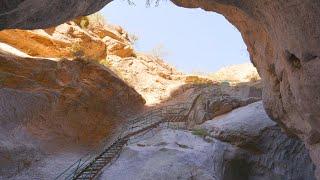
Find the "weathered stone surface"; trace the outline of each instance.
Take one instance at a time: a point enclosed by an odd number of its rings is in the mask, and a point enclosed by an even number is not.
[[[52,133],[60,131],[66,135],[75,138],[81,136],[91,142],[97,134],[101,138],[105,136],[108,124],[120,117],[125,117],[126,113],[138,110],[143,107],[145,101],[135,90],[120,79],[111,71],[101,65],[92,62],[88,62],[79,59],[74,61],[63,60],[58,62],[43,59],[23,58],[5,55],[0,55],[0,87],[3,92],[17,92],[4,94],[1,97],[2,104],[0,113],[1,121],[4,127],[7,123],[22,124],[27,123],[34,132],[44,136],[41,132],[49,134],[52,129]],[[31,93],[38,95],[39,102],[46,102],[40,107],[44,109],[37,108],[30,100],[30,104],[25,104],[19,103],[19,98],[14,102],[14,97],[18,96],[27,96]],[[60,126],[73,129],[68,131],[58,128]],[[12,102],[8,100],[13,100],[11,105],[5,104]],[[83,126],[87,126],[84,130]],[[91,124],[94,127],[90,128]]]
[[[0,54],[0,161],[0,179],[5,179],[22,171],[30,166],[41,158],[42,152],[63,151],[67,146],[88,145],[96,145],[107,137],[112,135],[115,129],[122,124],[128,115],[137,113],[143,106],[145,101],[135,90],[120,79],[112,72],[101,65],[91,62],[87,62],[83,60],[78,60],[72,61],[64,60],[57,62],[45,59],[27,58]]]
[[[320,147],[319,143],[314,143],[310,144],[308,139],[314,139],[320,130],[319,126],[320,120],[320,94],[320,71],[318,71],[320,64],[320,12],[317,10],[320,6],[320,2],[315,0],[270,1],[266,0],[262,1],[233,1],[229,0],[205,1],[195,1],[173,0],[178,5],[191,8],[195,7],[199,7],[209,11],[215,11],[222,14],[233,24],[239,29],[248,47],[249,52],[251,56],[251,60],[257,68],[262,79],[264,88],[263,95],[264,104],[268,114],[291,134],[297,135],[305,141],[310,150],[311,156],[315,163],[320,167],[320,159],[318,155],[320,152]],[[320,178],[320,172],[318,172],[316,177]]]
[[[198,125],[204,123],[204,122],[220,115],[226,114],[227,113],[237,108],[248,105],[248,104],[261,100],[260,98],[248,97],[231,96],[227,94],[223,96],[213,93],[214,91],[207,93],[204,90],[194,101],[192,106],[188,115],[187,124],[188,127],[193,127],[194,125]]]
[[[91,14],[99,10],[112,0],[83,1],[73,0],[66,1],[62,0],[44,0],[40,1],[36,0],[0,0],[0,29],[16,28],[29,29],[46,28],[58,25],[62,23],[73,19],[76,17]]]
[[[98,61],[105,59],[107,55],[114,55],[122,57],[130,57],[135,56],[131,41],[121,36],[126,34],[126,32],[119,33],[113,28],[106,25],[95,26],[91,25],[87,28],[83,28],[74,21],[67,22],[58,26],[46,29],[30,30],[4,30],[0,32],[0,42],[7,44],[34,57],[57,58],[66,58],[71,59],[82,56],[88,59]]]
[[[221,117],[207,122],[202,125],[208,132],[213,139],[206,138],[205,140],[198,136],[194,136],[191,132],[158,128],[136,139],[131,139],[131,144],[126,147],[118,159],[110,166],[105,168],[99,179],[115,179],[129,180],[154,179],[158,180],[172,179],[227,180],[248,180],[259,180],[263,179],[268,180],[275,180],[273,179],[285,180],[289,179],[296,180],[314,180],[314,166],[312,163],[307,150],[301,140],[289,137],[268,117],[263,108],[262,102],[258,102],[235,110]]]
[[[88,27],[84,27],[75,20],[65,23],[48,29],[26,30],[4,30],[0,32],[0,47],[4,52],[14,54],[23,57],[34,57],[49,58],[58,61],[62,58],[71,60],[77,57],[81,57],[89,61],[93,61],[100,63],[109,68],[130,85],[134,87],[137,92],[143,96],[147,104],[154,104],[170,97],[170,91],[185,83],[183,80],[184,75],[159,58],[141,53],[135,52],[128,33],[120,27],[112,25],[106,23],[100,24],[93,21],[88,21]],[[89,19],[90,15],[85,17]]]
[[[210,1],[206,0],[171,0],[175,3],[180,6],[191,8],[199,7],[209,11],[214,11],[222,14],[233,24],[239,29],[248,47],[252,61],[258,69],[263,81],[264,87],[263,99],[265,107],[269,115],[290,133],[295,134],[305,141],[311,151],[311,155],[315,163],[320,167],[320,145],[316,139],[320,131],[320,93],[319,69],[320,65],[320,2],[317,0],[283,0],[279,1],[263,0],[259,1],[255,0],[214,0]],[[67,2],[62,0],[44,0],[40,2],[33,0],[18,0],[14,1],[2,0],[0,8],[0,29],[7,28],[36,28],[53,26],[81,15],[92,13],[112,0],[83,1],[73,0]],[[316,176],[320,179],[320,169]]]
[[[217,84],[185,84],[181,86],[177,89],[171,93],[171,99],[163,103],[174,104],[183,104],[184,108],[188,110],[187,114],[182,114],[186,116],[186,119],[183,120],[188,128],[192,128],[197,125],[201,124],[206,121],[218,116],[229,112],[235,109],[252,103],[261,100],[261,93],[260,96],[254,93],[249,93],[250,89],[255,88],[258,92],[263,90],[256,85],[261,83],[257,82],[255,83],[248,83],[242,84],[240,83],[233,86]]]
[[[289,138],[267,115],[263,107],[262,102],[257,102],[235,110],[230,113],[206,122],[202,126],[202,128],[206,129],[210,136],[218,139],[222,141],[230,143],[247,151],[252,154],[246,157],[247,163],[252,165],[250,172],[254,174],[253,177],[259,179],[266,175],[266,179],[314,179],[314,167],[309,156],[308,151],[302,141],[298,140],[295,138]],[[289,167],[293,165],[301,167]],[[298,163],[291,163],[293,162],[300,162]],[[303,169],[303,171],[298,171]]]

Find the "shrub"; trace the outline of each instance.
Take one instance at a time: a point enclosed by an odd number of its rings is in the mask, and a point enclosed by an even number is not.
[[[130,42],[132,43],[130,44],[135,44],[138,40],[139,39],[137,35],[133,34],[129,34],[129,38],[128,36]]]
[[[213,82],[213,81],[204,77],[199,77],[201,76],[192,75],[194,76],[187,76],[185,80],[185,83],[190,84],[212,84]]]
[[[223,86],[230,86],[230,82],[226,80],[224,82],[223,80],[220,84]]]
[[[209,132],[208,134],[207,130],[203,129],[195,129],[197,130],[193,130],[192,133],[194,135],[204,138],[207,136],[209,136]]]
[[[110,60],[106,59],[105,60],[101,60],[100,63],[101,64],[109,68],[112,68],[112,62]]]
[[[74,57],[72,58],[84,58],[85,54],[82,47],[79,42],[75,42],[77,43],[73,43],[70,48],[69,50],[70,54]]]
[[[76,18],[74,21],[75,23],[83,29],[87,29],[89,25],[89,20],[87,16],[83,16]]]
[[[151,55],[157,58],[162,59],[166,59],[164,58],[170,54],[169,52],[165,50],[165,48],[163,44],[159,44],[155,46],[151,51]]]
[[[164,0],[146,0],[146,5],[148,6],[152,6],[150,5],[155,4],[155,6],[159,6],[160,2]],[[135,5],[135,3],[131,0],[127,0],[128,4],[131,5]]]
[[[87,29],[90,25],[105,25],[106,23],[106,21],[103,15],[99,12],[86,16],[83,16],[79,17],[74,20],[73,21],[79,26],[83,29]]]

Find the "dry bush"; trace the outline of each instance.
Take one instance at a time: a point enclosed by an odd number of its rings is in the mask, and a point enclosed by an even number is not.
[[[89,22],[89,25],[102,25],[102,26],[106,24],[106,20],[104,16],[99,12],[96,12],[96,13],[86,16]]]
[[[73,20],[77,25],[83,29],[87,29],[89,25],[89,21],[87,17],[88,16],[83,16],[79,17]]]
[[[165,48],[163,44],[159,44],[157,45],[152,49],[150,53],[151,53],[151,55],[157,58],[162,59],[166,59],[164,58],[170,54],[169,52],[165,50]]]
[[[101,60],[100,63],[101,64],[109,68],[112,68],[112,62],[110,60],[106,59],[105,60]]]
[[[71,54],[72,58],[84,58],[85,54],[83,49],[79,42],[76,42],[72,44],[71,47],[68,48],[69,53]]]
[[[148,6],[148,7],[154,4],[156,7],[159,6],[160,2],[165,0],[146,0],[146,6]],[[131,5],[135,5],[134,1],[132,0],[127,0],[128,4]]]
[[[195,76],[197,75],[190,75],[192,76],[187,76],[185,80],[185,83],[190,84],[212,84],[215,82],[205,77]]]
[[[87,29],[90,26],[95,26],[99,25],[102,26],[106,24],[106,21],[103,15],[99,12],[86,16],[82,16],[77,18],[73,20],[77,25],[83,29]]]
[[[135,44],[139,39],[137,35],[133,34],[129,34],[128,37],[128,38],[131,43],[131,44]]]

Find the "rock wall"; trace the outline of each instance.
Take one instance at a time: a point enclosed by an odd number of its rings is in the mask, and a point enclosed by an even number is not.
[[[289,179],[294,180],[314,180],[314,166],[311,162],[308,152],[303,143],[299,139],[289,137],[268,117],[263,108],[262,102],[257,102],[237,109],[225,115],[206,122],[200,126],[207,132],[206,139],[198,135],[197,137],[195,132],[158,128],[130,140],[128,145],[122,152],[117,160],[109,166],[105,168],[98,179],[125,180],[139,180],[154,179],[158,180],[171,179],[223,180],[259,180],[263,179],[268,180],[274,179],[285,180]]]
[[[96,63],[79,59],[74,61],[62,60],[58,62],[46,59],[32,58],[24,58],[7,54],[0,53],[0,161],[0,179],[6,179],[18,173],[31,166],[52,152],[58,152],[72,147],[83,148],[94,147],[107,137],[112,136],[117,128],[122,124],[127,117],[138,112],[144,107],[144,100],[133,88],[129,86],[112,72],[105,67]]]
[[[264,87],[264,91],[263,95],[264,105],[269,115],[291,134],[295,134],[305,141],[310,150],[313,161],[320,167],[320,158],[318,155],[320,151],[320,93],[319,69],[320,63],[320,2],[317,0],[282,0],[278,1],[268,0],[241,0],[237,1],[231,0],[171,0],[176,4],[183,7],[192,8],[198,7],[210,11],[214,11],[222,14],[233,24],[239,29],[248,47],[252,61],[256,66],[263,81]],[[2,0],[0,8],[0,29],[9,28],[25,28],[30,29],[34,28],[47,27],[58,24],[78,16],[88,14],[97,11],[112,0],[83,1],[73,0],[67,2],[62,0],[44,0],[40,2],[35,0],[14,0],[16,1]],[[320,178],[320,172],[318,172],[316,177]]]
[[[44,0],[40,1],[36,0],[2,0],[0,3],[0,29],[18,28],[25,29],[29,29],[46,28],[54,26],[73,19],[76,17],[91,14],[99,10],[107,4],[113,0],[80,1],[76,0],[63,1],[65,0]]]
[[[134,113],[143,107],[145,101],[135,90],[120,79],[111,71],[101,65],[83,60],[79,59],[74,61],[64,60],[57,62],[43,59],[25,58],[0,54],[0,89],[2,90],[0,115],[3,128],[8,124],[15,124],[29,127],[30,132],[35,134],[40,138],[50,138],[49,133],[67,138],[69,137],[90,142],[91,143],[106,136],[114,126],[131,113]],[[38,100],[37,104],[31,101],[22,104],[23,96],[32,93]],[[35,106],[42,101],[42,105]]]
[[[105,66],[115,73],[123,80],[135,89],[138,93],[142,95],[145,100],[147,105],[159,103],[170,96],[170,91],[184,84],[184,75],[158,57],[134,51],[133,44],[130,39],[131,35],[119,26],[109,24],[105,22],[99,23],[92,21],[83,21],[88,23],[87,28],[76,21],[79,19],[90,19],[93,15],[79,18],[62,24],[57,26],[45,29],[27,30],[12,29],[0,31],[0,52],[2,50],[19,56],[30,57],[46,58],[58,61],[65,58],[71,60],[78,57],[99,63]]]
[[[311,157],[318,167],[320,165],[319,152],[320,94],[320,72],[317,70],[320,66],[320,25],[319,12],[320,2],[314,0],[300,1],[296,0],[286,1],[255,1],[251,0],[247,1],[231,1],[226,0],[214,1],[193,1],[173,0],[178,5],[191,8],[198,7],[210,11],[214,11],[222,14],[233,24],[239,29],[248,47],[252,62],[256,66],[263,81],[264,89],[263,95],[264,105],[269,115],[283,127],[288,133],[297,135],[304,140],[310,149]],[[320,178],[318,171],[317,177]]]

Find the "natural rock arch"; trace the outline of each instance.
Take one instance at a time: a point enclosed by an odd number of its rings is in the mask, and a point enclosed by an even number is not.
[[[252,63],[256,66],[263,80],[264,88],[263,98],[265,107],[269,115],[283,127],[288,133],[296,135],[303,139],[310,150],[310,154],[318,169],[317,176],[320,180],[320,155],[320,102],[320,17],[320,1],[316,0],[280,0],[278,1],[270,0],[170,0],[178,6],[189,8],[201,8],[205,10],[217,12],[223,15],[233,24],[239,29],[250,53]],[[66,21],[78,16],[90,14],[100,9],[113,0],[95,0],[87,1],[71,0],[67,1],[59,0],[42,0],[41,2],[37,0],[2,0],[0,3],[0,29],[13,28],[29,29],[49,27]]]

